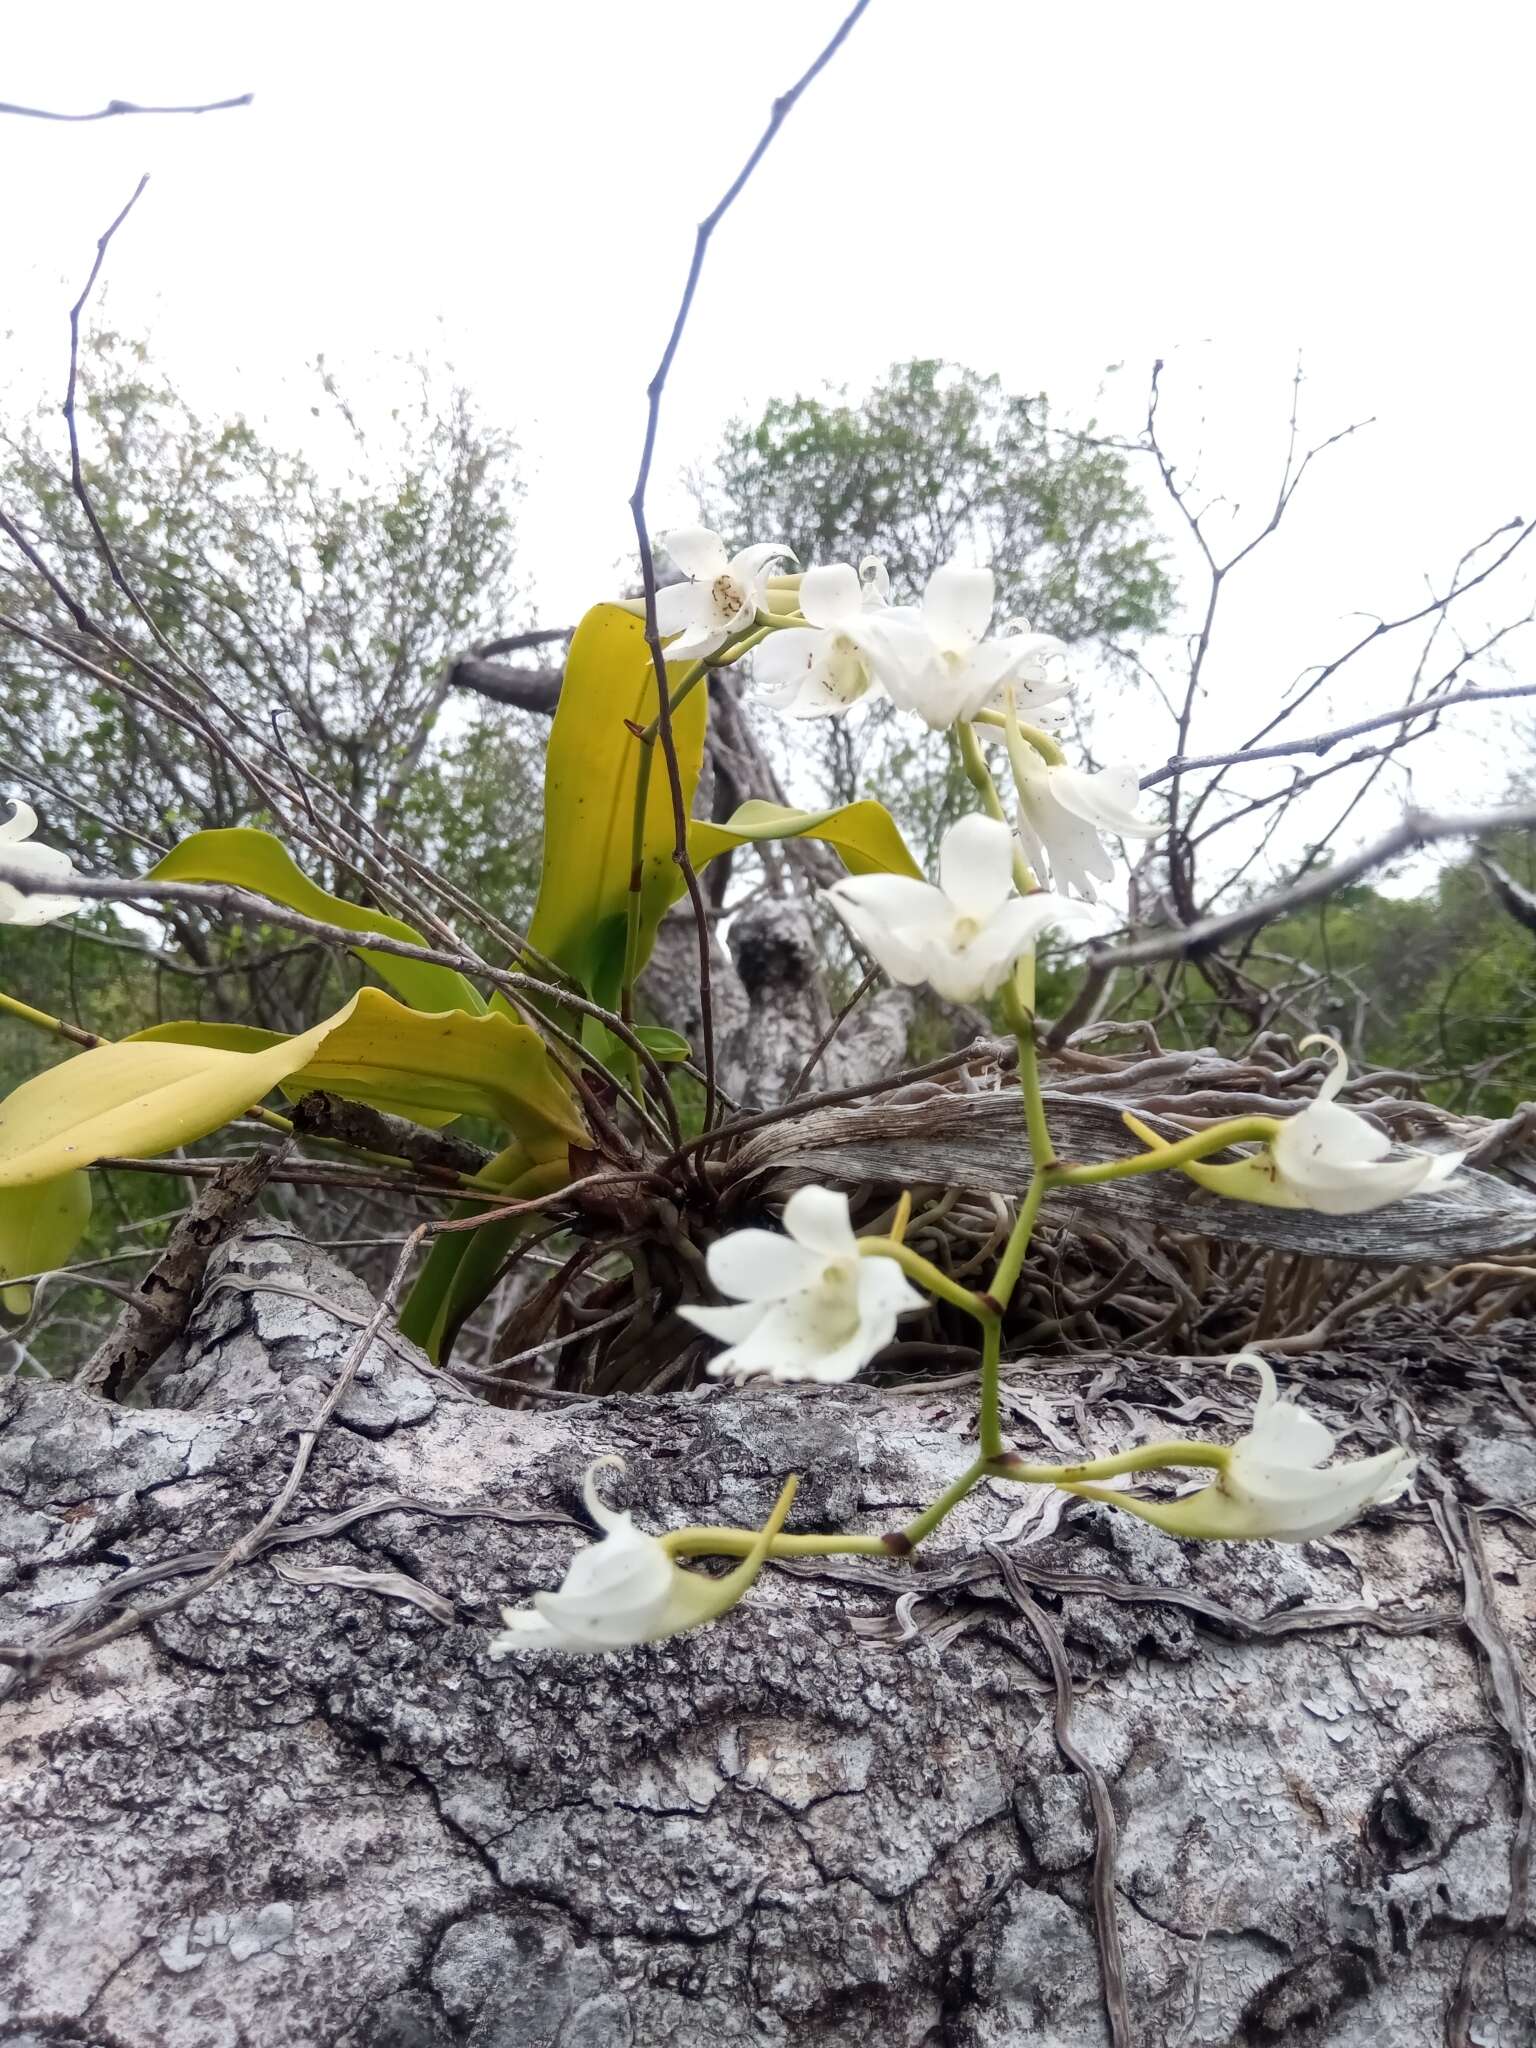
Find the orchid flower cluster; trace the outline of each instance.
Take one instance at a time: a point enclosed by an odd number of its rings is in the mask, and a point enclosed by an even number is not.
[[[934,882],[910,871],[851,874],[823,892],[855,943],[894,981],[958,1003],[998,1002],[1017,1041],[1022,1133],[1033,1173],[987,1285],[968,1287],[906,1243],[907,1197],[885,1229],[858,1235],[842,1192],[804,1185],[784,1205],[780,1229],[733,1230],[708,1246],[704,1269],[720,1301],[682,1307],[678,1313],[718,1347],[709,1372],[735,1380],[847,1382],[891,1344],[901,1318],[941,1301],[972,1319],[978,1333],[979,1445],[970,1466],[907,1526],[884,1535],[784,1533],[794,1479],[759,1530],[703,1527],[650,1537],[602,1499],[592,1467],[585,1500],[602,1539],[576,1556],[559,1591],[537,1594],[531,1609],[507,1609],[490,1653],[611,1651],[677,1634],[726,1614],[771,1558],[841,1554],[905,1558],[980,1484],[1000,1481],[1055,1485],[1189,1538],[1299,1542],[1329,1533],[1408,1488],[1416,1461],[1403,1446],[1332,1465],[1333,1437],[1320,1420],[1280,1396],[1268,1362],[1244,1355],[1262,1386],[1250,1430],[1237,1443],[1153,1442],[1075,1465],[1031,1464],[1006,1444],[1000,1418],[1002,1328],[1042,1204],[1054,1190],[1173,1170],[1228,1199],[1341,1216],[1366,1212],[1440,1187],[1460,1168],[1461,1156],[1396,1150],[1386,1134],[1344,1102],[1348,1062],[1336,1041],[1312,1038],[1333,1056],[1313,1102],[1290,1117],[1242,1116],[1170,1141],[1128,1113],[1123,1120],[1144,1148],[1131,1156],[1078,1164],[1056,1156],[1040,1081],[1034,1019],[1036,948],[1051,934],[1070,944],[1092,917],[1097,887],[1115,876],[1112,842],[1153,838],[1161,825],[1141,811],[1135,768],[1075,769],[1049,727],[1074,684],[1066,645],[1015,620],[991,631],[996,588],[990,571],[951,563],[931,576],[919,605],[897,605],[879,559],[798,569],[787,546],[767,542],[730,554],[718,536],[696,527],[664,537],[684,580],[656,593],[656,618],[668,665],[685,664],[672,709],[715,667],[751,655],[765,700],[789,720],[846,715],[878,696],[954,744],[978,804],[942,837]],[[82,911],[67,855],[32,840],[37,816],[20,802],[0,828],[0,924],[47,924]],[[1176,1466],[1214,1475],[1177,1497],[1139,1494],[1105,1483]],[[740,1560],[723,1578],[687,1571],[677,1560],[697,1554]],[[632,883],[626,991],[633,984],[638,896]],[[646,810],[645,754],[635,800],[637,847]],[[7,1000],[32,1021],[53,1021]]]
[[[1316,1416],[1280,1397],[1271,1365],[1248,1353],[1230,1362],[1256,1372],[1261,1386],[1250,1429],[1236,1443],[1156,1442],[1078,1465],[1035,1465],[1008,1448],[1000,1427],[999,1374],[1002,1324],[1041,1203],[1052,1189],[1175,1169],[1227,1198],[1332,1215],[1359,1214],[1440,1186],[1458,1170],[1462,1156],[1395,1151],[1387,1135],[1338,1099],[1349,1081],[1343,1048],[1322,1038],[1334,1061],[1312,1104],[1290,1117],[1245,1116],[1170,1143],[1130,1114],[1124,1120],[1147,1149],[1129,1158],[1075,1166],[1054,1156],[1039,1079],[1033,1019],[1035,950],[1044,936],[1081,934],[1097,889],[1116,872],[1108,840],[1149,840],[1161,825],[1141,812],[1135,768],[1074,769],[1048,727],[1073,685],[1066,645],[1017,621],[991,632],[996,587],[990,570],[950,564],[931,576],[919,606],[893,605],[885,566],[875,557],[784,573],[792,551],[775,542],[729,554],[719,537],[699,527],[665,535],[663,545],[687,580],[659,591],[655,613],[668,658],[707,667],[751,651],[765,701],[789,720],[840,716],[878,696],[955,742],[979,806],[943,836],[936,884],[897,874],[850,876],[822,893],[852,937],[892,980],[959,1003],[1000,999],[1018,1042],[1024,1128],[1035,1171],[996,1270],[984,1291],[968,1289],[905,1244],[906,1197],[884,1234],[857,1236],[844,1194],[811,1184],[784,1204],[781,1231],[748,1228],[723,1235],[707,1249],[707,1277],[723,1301],[678,1312],[721,1348],[708,1368],[715,1377],[832,1383],[849,1380],[891,1343],[900,1317],[942,1300],[972,1316],[979,1329],[979,1448],[973,1463],[929,1509],[889,1535],[782,1535],[783,1496],[766,1530],[686,1529],[648,1537],[600,1502],[589,1473],[588,1504],[603,1540],[577,1556],[559,1593],[535,1595],[533,1610],[507,1608],[492,1656],[533,1648],[609,1650],[661,1637],[724,1612],[768,1557],[851,1554],[905,1558],[970,1491],[987,1480],[1050,1484],[1135,1515],[1180,1538],[1301,1542],[1326,1535],[1409,1488],[1417,1460],[1404,1446],[1332,1465],[1333,1435]],[[1172,1467],[1209,1471],[1209,1482],[1173,1498],[1140,1495],[1103,1482]],[[733,1554],[744,1562],[723,1581],[682,1571],[678,1557]],[[1000,745],[1008,792],[999,790],[987,744]]]

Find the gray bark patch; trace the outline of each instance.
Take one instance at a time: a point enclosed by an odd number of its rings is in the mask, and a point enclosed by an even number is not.
[[[611,1486],[645,1525],[763,1517],[786,1469],[804,1474],[794,1526],[886,1529],[956,1475],[970,1456],[968,1399],[898,1400],[861,1387],[614,1400],[512,1413],[458,1398],[397,1340],[373,1346],[359,1404],[323,1434],[288,1524],[325,1527],[263,1553],[176,1614],[13,1691],[0,1712],[0,2039],[122,2048],[430,2048],[656,2048],[733,2042],[826,2048],[1083,2048],[1108,2040],[1094,1927],[1094,1814],[1053,1733],[1051,1668],[984,1543],[997,1540],[1065,1641],[1075,1743],[1109,1785],[1118,1835],[1113,1894],[1135,2042],[1357,2048],[1439,2042],[1460,1991],[1482,2048],[1531,2048],[1536,1966],[1529,1930],[1504,1932],[1522,1784],[1460,1615],[1461,1576],[1422,1510],[1411,1506],[1303,1550],[1185,1546],[1099,1506],[1041,1519],[1023,1488],[976,1494],[911,1565],[859,1559],[768,1571],[745,1604],[712,1629],[610,1658],[487,1658],[497,1605],[556,1582],[580,1541],[578,1484],[588,1458],[618,1450],[629,1467]],[[221,1254],[157,1406],[123,1410],[75,1389],[25,1382],[0,1392],[0,1640],[36,1641],[128,1573],[225,1546],[260,1517],[368,1302],[312,1249],[258,1231]],[[1506,1349],[1481,1368],[1422,1354],[1407,1367],[1424,1440],[1477,1506],[1499,1625],[1529,1675],[1536,1636],[1536,1569],[1529,1526],[1504,1510],[1531,1438],[1496,1382],[1533,1369]],[[1030,1408],[1089,1454],[1161,1420],[1169,1395],[1232,1404],[1219,1372],[1123,1360],[1111,1407],[1082,1398],[1101,1364],[1042,1373]],[[1346,1433],[1375,1358],[1309,1360],[1307,1398]],[[1037,1456],[1050,1439],[1021,1422],[1019,1444]],[[268,1298],[221,1275],[298,1289]]]

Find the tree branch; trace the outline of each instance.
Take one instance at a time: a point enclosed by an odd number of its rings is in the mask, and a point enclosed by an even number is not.
[[[1060,1047],[1076,1027],[1089,1016],[1107,979],[1118,969],[1172,959],[1198,959],[1212,952],[1228,939],[1244,935],[1329,896],[1406,851],[1447,838],[1475,838],[1494,831],[1536,826],[1536,803],[1486,813],[1434,816],[1410,811],[1393,830],[1342,861],[1317,870],[1295,884],[1235,910],[1170,929],[1113,949],[1091,948],[1083,983],[1075,999],[1044,1040],[1048,1048]]]
[[[500,703],[541,715],[552,715],[557,704],[562,678],[559,669],[520,669],[471,654],[456,661],[447,674],[449,687],[475,692]]]
[[[1321,757],[1336,744],[1394,723],[1406,723],[1453,706],[1536,696],[1536,682],[1499,688],[1469,686],[1461,690],[1425,698],[1316,736],[1263,746],[1249,746],[1232,753],[1195,757],[1174,757],[1141,779],[1140,788],[1150,788],[1184,773],[1306,753]]]
[[[0,102],[0,116],[14,116],[66,123],[88,123],[121,116],[138,115],[194,115],[242,108],[253,104],[254,94],[247,92],[238,96],[206,103],[175,105],[145,105],[114,98],[101,108],[85,112],[61,111]]]

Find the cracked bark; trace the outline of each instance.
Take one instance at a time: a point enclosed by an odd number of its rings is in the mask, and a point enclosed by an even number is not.
[[[1520,1779],[1462,1612],[1462,1573],[1419,1508],[1301,1549],[1187,1547],[1104,1509],[1076,1503],[1053,1528],[1023,1488],[969,1501],[915,1567],[841,1563],[767,1572],[747,1604],[710,1630],[609,1660],[486,1659],[495,1604],[556,1580],[572,1551],[586,1460],[617,1449],[640,1521],[760,1520],[785,1469],[804,1474],[795,1526],[887,1527],[961,1468],[973,1409],[961,1391],[902,1399],[855,1387],[489,1409],[458,1395],[398,1339],[372,1347],[291,1513],[300,1524],[391,1497],[461,1510],[456,1519],[401,1505],[270,1551],[153,1628],[13,1691],[0,1719],[0,2040],[121,2047],[628,2048],[741,2041],[812,2048],[1091,2048],[1107,2040],[1094,1915],[1095,1822],[1082,1777],[1060,1752],[1050,1660],[985,1544],[996,1542],[1061,1639],[1073,1685],[1071,1737],[1110,1791],[1118,1834],[1112,1889],[1135,2042],[1349,2048],[1464,2038],[1490,2048],[1536,2041],[1536,1943],[1509,1915]],[[0,1638],[34,1640],[130,1570],[221,1545],[259,1514],[370,1304],[355,1280],[277,1228],[257,1225],[217,1254],[183,1340],[156,1369],[155,1405],[123,1409],[75,1388],[26,1382],[0,1388]],[[1509,1385],[1529,1399],[1536,1367],[1508,1324],[1481,1343],[1403,1357],[1382,1340],[1307,1361],[1308,1397],[1343,1431],[1393,1368],[1438,1471],[1478,1519],[1492,1620],[1529,1677],[1536,1640],[1536,1549],[1527,1524],[1490,1506],[1536,1494],[1536,1443]],[[1191,1401],[1233,1413],[1220,1372],[1173,1361],[1043,1368],[1031,1408],[1091,1452]],[[455,1625],[359,1586],[293,1584],[275,1562],[405,1574],[453,1605]],[[1248,1639],[1220,1616],[1271,1619]],[[1397,1633],[1346,1617],[1383,1608]]]

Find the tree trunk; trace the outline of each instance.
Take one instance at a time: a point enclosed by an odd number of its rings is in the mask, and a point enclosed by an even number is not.
[[[211,1591],[101,1650],[14,1683],[0,1715],[0,2040],[123,2048],[430,2048],[680,2048],[734,2042],[801,2048],[1094,2048],[1094,2043],[1528,2046],[1536,2037],[1536,1949],[1529,1930],[1530,1744],[1518,1659],[1536,1640],[1536,1572],[1529,1523],[1493,1507],[1536,1498],[1532,1361],[1504,1324],[1483,1340],[1405,1357],[1378,1341],[1307,1361],[1307,1397],[1341,1429],[1416,1431],[1427,1461],[1415,1501],[1305,1549],[1180,1544],[1117,1512],[1014,1486],[974,1495],[912,1565],[857,1560],[767,1570],[744,1604],[711,1629],[609,1658],[487,1657],[498,1603],[556,1583],[582,1534],[579,1483],[592,1456],[624,1454],[608,1489],[647,1527],[715,1519],[756,1526],[788,1470],[803,1475],[793,1527],[890,1529],[931,1498],[970,1458],[971,1388],[780,1390],[491,1408],[465,1397],[394,1336],[374,1343],[274,1537]],[[39,1644],[132,1572],[194,1553],[202,1570],[262,1516],[371,1306],[355,1280],[275,1226],[257,1226],[215,1256],[184,1346],[158,1369],[157,1406],[126,1410],[60,1384],[0,1386],[0,1641]],[[1031,1455],[1095,1452],[1144,1434],[1231,1432],[1246,1404],[1214,1367],[1103,1359],[1051,1363],[1009,1383],[1010,1427]]]

